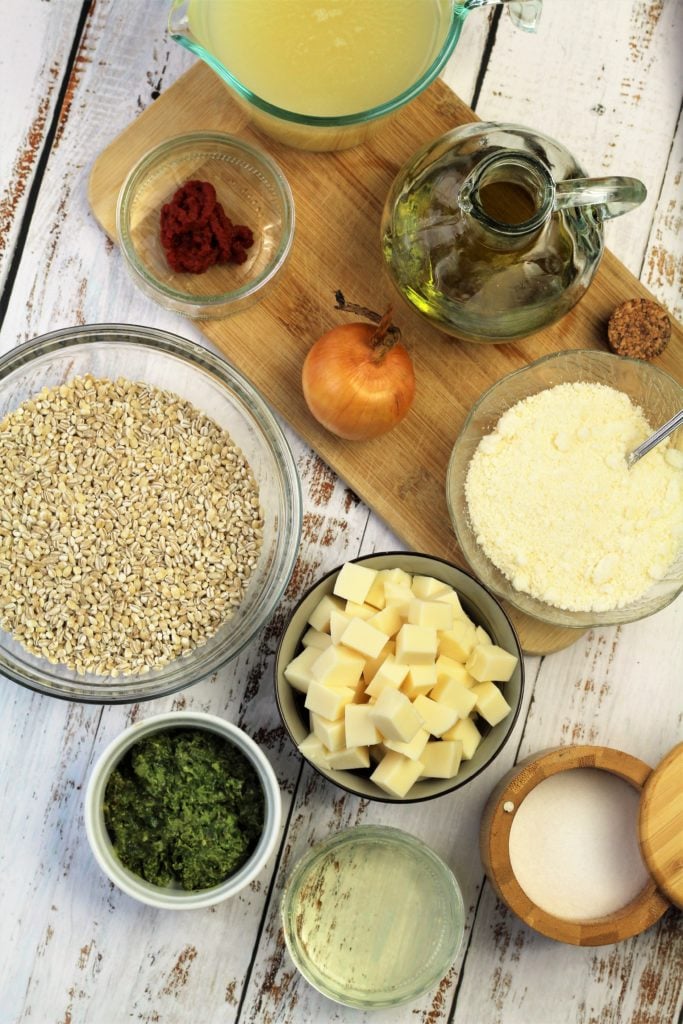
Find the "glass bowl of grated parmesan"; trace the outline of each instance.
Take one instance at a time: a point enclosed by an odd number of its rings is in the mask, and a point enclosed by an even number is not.
[[[625,623],[650,615],[672,602],[683,588],[683,430],[678,431],[629,469],[624,456],[683,406],[683,388],[668,374],[652,364],[597,351],[576,350],[552,354],[500,379],[474,405],[454,446],[447,471],[447,503],[458,543],[471,568],[493,592],[534,618],[560,626],[578,627]]]

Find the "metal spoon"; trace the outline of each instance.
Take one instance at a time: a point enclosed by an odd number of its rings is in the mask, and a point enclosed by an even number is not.
[[[629,469],[641,458],[651,450],[665,438],[675,431],[679,426],[683,425],[683,410],[681,410],[626,456],[626,462]]]

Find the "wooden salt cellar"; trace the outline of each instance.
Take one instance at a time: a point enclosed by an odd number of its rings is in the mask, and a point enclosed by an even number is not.
[[[506,774],[490,796],[482,816],[480,846],[483,864],[494,890],[507,906],[529,926],[547,937],[582,947],[611,944],[640,933],[655,923],[672,904],[683,908],[683,746],[682,742],[670,752],[655,770],[631,754],[603,746],[575,745],[555,748],[532,755]],[[577,921],[562,919],[541,909],[523,891],[512,870],[509,842],[515,812],[528,794],[541,782],[554,774],[578,768],[591,768],[606,771],[619,777],[641,792],[638,835],[642,855],[652,879],[633,900],[615,912],[593,920]]]

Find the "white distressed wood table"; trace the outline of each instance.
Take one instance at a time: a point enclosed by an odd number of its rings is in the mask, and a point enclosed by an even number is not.
[[[364,1021],[367,1015],[337,1006],[321,997],[298,976],[283,947],[277,906],[283,882],[300,854],[329,832],[358,822],[391,823],[425,839],[453,868],[463,889],[468,917],[465,946],[439,988],[411,1006],[371,1015],[377,1023],[473,1024],[670,1024],[681,1013],[683,960],[681,917],[671,910],[650,932],[615,946],[586,950],[558,945],[528,930],[497,902],[484,878],[477,850],[478,821],[486,795],[514,761],[546,746],[579,741],[620,747],[654,765],[681,737],[683,714],[683,601],[649,619],[625,627],[589,631],[563,653],[527,660],[526,700],[511,741],[492,768],[460,792],[431,803],[400,808],[361,802],[328,785],[303,765],[280,726],[272,692],[271,667],[278,629],[268,626],[230,667],[183,693],[143,706],[97,707],[54,701],[0,679],[0,1023],[83,1024],[243,1022],[303,1024]],[[193,61],[165,32],[167,0],[4,0],[0,82],[0,314],[2,351],[53,328],[107,321],[139,323],[168,329],[202,342],[194,325],[160,309],[135,290],[116,251],[87,211],[86,187],[90,166],[100,150]],[[608,226],[607,243],[678,317],[683,313],[683,124],[683,5],[677,0],[548,0],[537,36],[516,32],[500,10],[472,13],[444,78],[484,119],[518,121],[560,138],[593,174],[631,174],[647,182],[648,200],[638,211]],[[109,740],[136,718],[180,706],[212,711],[242,725],[267,751],[282,785],[285,814],[281,847],[247,893],[212,910],[177,914],[144,908],[110,885],[91,858],[83,827],[83,793],[93,761]],[[401,545],[289,430],[306,497],[303,542],[284,610],[318,574],[357,554]]]

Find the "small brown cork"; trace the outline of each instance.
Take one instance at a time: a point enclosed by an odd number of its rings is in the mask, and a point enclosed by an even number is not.
[[[640,298],[626,301],[616,308],[609,319],[607,331],[609,345],[615,353],[633,358],[650,359],[658,355],[667,347],[671,334],[671,323],[665,310],[656,301]]]

